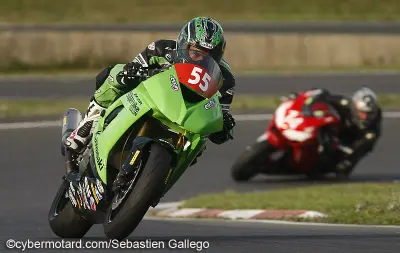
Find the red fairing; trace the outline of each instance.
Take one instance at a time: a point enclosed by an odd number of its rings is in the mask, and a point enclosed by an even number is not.
[[[175,68],[180,82],[188,87],[204,96],[204,97],[209,98],[213,96],[217,91],[217,85],[216,80],[212,79],[212,74],[208,72],[203,68],[201,66],[189,63],[178,63],[180,64],[175,64]]]
[[[292,150],[293,155],[291,161],[293,166],[300,171],[304,171],[311,167],[318,159],[318,147],[317,134],[320,127],[331,125],[337,131],[339,131],[340,123],[340,118],[329,106],[321,102],[310,103],[313,95],[312,92],[301,93],[295,100],[289,100],[283,103],[277,108],[267,129],[267,141],[277,148],[284,151]],[[311,115],[303,116],[303,105],[310,104],[309,109]]]

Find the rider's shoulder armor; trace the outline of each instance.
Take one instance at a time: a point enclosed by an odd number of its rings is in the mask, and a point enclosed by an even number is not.
[[[170,62],[172,62],[172,50],[176,49],[176,41],[174,40],[157,40],[157,41],[150,43],[147,47],[147,51],[149,54],[149,56],[155,56],[162,57],[169,61]]]

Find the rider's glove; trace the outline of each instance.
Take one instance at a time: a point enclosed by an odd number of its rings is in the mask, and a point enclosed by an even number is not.
[[[120,74],[121,77],[120,82],[124,85],[128,85],[137,84],[141,82],[144,78],[138,77],[136,76],[143,74],[142,66],[140,63],[136,62],[129,62],[124,66],[122,71]]]
[[[209,137],[210,141],[212,141],[214,143],[219,145],[224,143],[233,138],[231,131],[234,127],[236,124],[236,123],[233,117],[229,112],[230,111],[223,110],[223,121],[224,119],[223,126],[223,130],[219,132],[211,134]]]

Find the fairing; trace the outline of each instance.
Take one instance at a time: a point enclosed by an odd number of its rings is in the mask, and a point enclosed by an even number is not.
[[[188,101],[184,94],[188,92],[181,89],[187,89],[186,85],[178,80],[185,80],[188,75],[187,71],[196,67],[191,63],[186,63],[189,65],[178,65],[178,71],[176,65],[172,66],[168,69],[149,78],[132,91],[122,96],[111,105],[106,111],[103,117],[100,119],[92,139],[94,160],[98,175],[103,182],[107,185],[107,166],[110,152],[122,135],[144,115],[150,113],[152,117],[158,120],[172,131],[182,134],[188,139],[187,145],[184,150],[174,150],[178,155],[179,159],[177,167],[175,171],[180,171],[171,176],[175,177],[189,166],[191,162],[204,147],[208,135],[222,130],[223,122],[221,107],[218,97],[217,82],[209,82],[210,88],[214,87],[212,91],[199,94],[195,87],[191,87],[191,91],[202,98],[197,101]],[[122,108],[114,119],[105,127],[105,120],[116,108]],[[217,78],[221,74],[213,67],[214,73],[208,72],[213,78]],[[197,67],[204,67],[204,65],[197,65]]]

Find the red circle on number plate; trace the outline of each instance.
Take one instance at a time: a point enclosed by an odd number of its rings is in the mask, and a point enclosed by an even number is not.
[[[212,97],[217,91],[217,85],[215,80],[213,79],[211,74],[205,69],[201,66],[189,63],[179,63],[174,65],[179,79],[179,82],[190,88],[200,94],[207,98]]]

